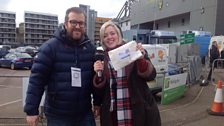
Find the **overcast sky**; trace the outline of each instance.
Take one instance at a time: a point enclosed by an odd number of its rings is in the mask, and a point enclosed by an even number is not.
[[[65,12],[67,8],[74,6],[79,6],[79,4],[90,5],[90,9],[97,11],[97,15],[98,17],[102,17],[115,18],[120,11],[124,4],[126,0],[0,0],[0,10],[10,11],[11,12],[15,12],[16,14],[16,22],[19,23],[24,22],[24,11],[28,11],[37,12],[54,14],[58,15],[59,19],[59,23],[62,23],[64,20]]]

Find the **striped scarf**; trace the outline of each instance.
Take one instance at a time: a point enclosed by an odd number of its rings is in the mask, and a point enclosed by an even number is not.
[[[110,110],[111,112],[115,110],[117,111],[117,126],[132,126],[132,114],[130,102],[130,98],[128,86],[128,82],[127,77],[125,73],[125,68],[123,68],[117,71],[116,72],[109,61],[110,79],[110,95],[111,99]]]

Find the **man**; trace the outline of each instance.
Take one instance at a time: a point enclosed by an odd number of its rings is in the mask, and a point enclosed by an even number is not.
[[[64,24],[55,32],[53,37],[43,44],[40,48],[32,68],[27,91],[26,103],[25,104],[24,111],[27,115],[27,121],[28,125],[33,126],[38,126],[38,109],[44,90],[46,94],[44,106],[44,112],[47,118],[47,126],[96,126],[92,110],[91,99],[92,87],[93,89],[92,80],[94,72],[93,68],[95,48],[88,38],[85,33],[85,14],[81,9],[76,7],[72,7],[66,11],[65,20]],[[94,104],[96,105],[97,100],[93,92]]]
[[[220,55],[217,43],[218,42],[214,41],[212,42],[212,46],[209,53],[210,55],[210,69],[207,79],[209,81],[211,81],[212,70],[215,68],[217,68],[217,61],[214,60],[218,59],[220,56]],[[214,68],[212,68],[213,66],[212,67],[213,63],[214,62]]]
[[[224,46],[220,53],[220,58],[222,59],[221,64],[223,69],[224,67]]]

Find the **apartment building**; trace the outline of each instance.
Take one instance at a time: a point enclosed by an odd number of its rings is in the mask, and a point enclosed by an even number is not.
[[[111,18],[97,17],[95,21],[95,36],[94,34],[95,38],[94,36],[95,40],[94,40],[97,45],[100,41],[100,29],[102,25],[106,22],[110,20],[112,20],[112,18]]]
[[[25,11],[24,16],[24,44],[29,45],[40,45],[46,41],[50,38],[51,38],[53,34],[58,27],[58,16],[53,14],[45,13],[35,12]]]
[[[16,40],[16,21],[15,23],[16,18],[16,14],[14,12],[4,11],[0,10],[0,44],[15,44]]]
[[[86,32],[89,38],[93,43],[94,41],[95,26],[95,21],[97,16],[97,12],[94,10],[89,8],[91,7],[88,5],[79,4],[79,7],[83,9],[86,14]]]

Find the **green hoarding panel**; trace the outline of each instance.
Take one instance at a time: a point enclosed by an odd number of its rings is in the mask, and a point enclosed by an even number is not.
[[[184,73],[180,74],[168,76],[165,77],[163,85],[162,94],[161,104],[168,104],[176,100],[184,95],[185,90],[185,86],[187,77],[187,73]]]
[[[164,91],[163,94],[161,104],[165,105],[173,102],[176,101],[176,100],[184,95],[185,87],[184,85],[168,90]]]

